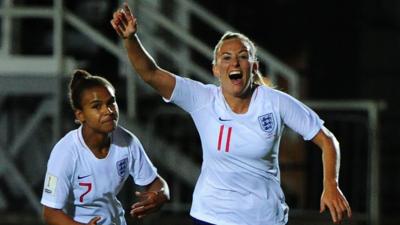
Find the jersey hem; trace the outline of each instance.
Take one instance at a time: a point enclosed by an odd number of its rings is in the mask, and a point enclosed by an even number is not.
[[[203,214],[199,213],[190,212],[190,216],[191,216],[199,220],[203,220],[202,221],[218,225],[232,225],[232,223],[227,222],[219,220],[216,220],[215,218],[207,216]],[[283,223],[279,223],[271,224],[272,225],[284,225],[288,223],[286,222],[281,222]],[[237,225],[251,225],[249,224],[245,223],[242,223],[238,224],[234,224]],[[252,225],[254,224],[250,224]]]
[[[230,224],[219,220],[215,220],[215,218],[211,217],[205,215],[200,213],[196,213],[190,212],[190,216],[191,216],[199,220],[209,223],[221,225],[228,225]]]

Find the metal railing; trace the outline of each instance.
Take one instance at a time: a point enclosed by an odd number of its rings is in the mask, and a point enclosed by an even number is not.
[[[211,61],[213,57],[213,49],[191,34],[189,30],[182,29],[176,22],[164,15],[158,12],[152,4],[140,3],[142,4],[135,4],[139,6],[138,10],[146,16],[177,37],[178,39],[186,44]],[[279,60],[266,50],[258,46],[258,60],[269,67],[269,75],[272,81],[276,81],[279,76],[288,81],[288,93],[295,97],[299,98],[299,76],[296,71],[295,71]],[[238,31],[237,29],[231,26],[210,12],[200,5],[190,0],[177,0],[178,3],[184,5],[183,9],[187,11],[186,14],[193,14],[209,26],[221,33],[221,35],[227,31]],[[196,71],[195,76],[199,76],[198,78],[213,84],[216,81],[207,73]],[[146,2],[146,0],[141,0],[140,2]],[[172,53],[168,55],[172,57]]]
[[[317,109],[352,111],[358,110],[359,111],[363,111],[367,113],[368,145],[367,176],[368,180],[366,190],[367,207],[366,216],[360,218],[367,218],[368,223],[371,225],[378,225],[380,220],[380,151],[379,136],[380,132],[379,127],[379,112],[386,109],[386,103],[377,101],[365,100],[358,100],[352,101],[348,100],[346,101],[306,101],[305,103],[312,108]]]

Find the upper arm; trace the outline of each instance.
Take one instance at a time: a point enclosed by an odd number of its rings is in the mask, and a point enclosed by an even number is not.
[[[154,71],[154,72],[153,76],[150,76],[151,80],[145,81],[151,86],[163,97],[167,99],[169,99],[171,96],[175,87],[176,82],[175,75],[163,69],[159,68]]]
[[[326,148],[338,146],[338,142],[334,135],[324,126],[322,126],[322,127],[312,139],[312,142],[319,146],[321,150],[325,150]]]
[[[319,130],[317,134],[311,139],[313,143],[320,147],[322,147],[326,141],[326,136],[322,130],[323,129]]]
[[[71,154],[67,146],[63,144],[57,144],[53,150],[48,161],[44,184],[44,187],[42,193],[41,203],[50,207],[57,208],[62,208],[66,204],[69,194],[71,190],[71,180],[73,172],[72,172],[74,164],[73,156]]]

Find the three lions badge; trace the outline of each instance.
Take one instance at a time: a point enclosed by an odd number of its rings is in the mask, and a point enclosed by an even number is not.
[[[274,120],[273,113],[268,113],[266,114],[258,117],[258,118],[261,129],[269,135],[272,135],[273,129],[274,131],[275,122]]]
[[[118,171],[118,175],[121,177],[125,177],[126,173],[127,173],[128,159],[129,158],[125,158],[121,160],[120,160],[116,163],[117,171]]]

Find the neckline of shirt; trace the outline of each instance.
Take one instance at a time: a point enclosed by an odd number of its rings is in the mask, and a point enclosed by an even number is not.
[[[79,144],[80,142],[81,147],[85,149],[85,153],[86,151],[93,159],[98,160],[106,160],[110,157],[113,147],[113,136],[114,132],[111,133],[111,137],[109,150],[106,157],[102,158],[97,158],[87,145],[84,140],[83,138],[82,131],[82,126],[83,128],[82,124],[78,129],[77,132],[77,136]]]
[[[222,95],[222,90],[220,86],[219,89],[219,97],[222,102],[225,109],[232,118],[233,119],[240,119],[245,118],[252,114],[253,111],[255,106],[253,106],[255,103],[257,99],[259,87],[258,85],[253,92],[251,98],[247,112],[241,114],[233,112],[232,110],[226,101],[226,100],[223,94]]]

